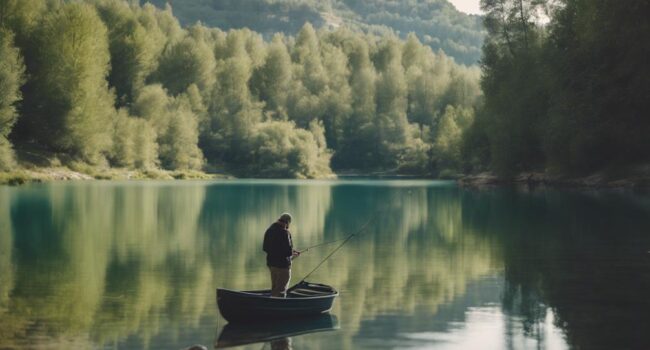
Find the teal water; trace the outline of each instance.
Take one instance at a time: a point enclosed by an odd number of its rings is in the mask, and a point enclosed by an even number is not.
[[[284,181],[245,180],[213,182],[86,182],[39,184],[17,187],[0,187],[0,349],[44,348],[58,349],[181,349],[197,343],[213,349],[219,337],[233,336],[216,309],[215,288],[252,289],[268,287],[269,279],[261,244],[264,229],[284,210],[294,214],[293,235],[298,248],[344,237],[379,212],[375,219],[309,279],[334,286],[342,292],[335,304],[331,326],[301,324],[303,334],[291,336],[294,326],[279,324],[291,335],[271,342],[246,345],[247,349],[642,349],[650,348],[650,198],[640,195],[549,190],[524,191],[508,189],[462,190],[450,182],[395,180]],[[327,246],[304,253],[294,264],[294,281],[309,271],[334,247]],[[241,341],[255,341],[256,327],[251,326],[234,337]]]

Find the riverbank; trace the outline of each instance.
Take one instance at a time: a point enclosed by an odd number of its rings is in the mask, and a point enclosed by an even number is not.
[[[29,183],[53,181],[92,180],[143,180],[147,179],[156,180],[191,179],[222,179],[234,178],[230,175],[220,172],[216,168],[209,172],[193,170],[169,170],[157,169],[137,170],[125,168],[110,167],[106,165],[90,165],[76,160],[64,154],[45,151],[41,148],[33,145],[24,145],[16,149],[16,166],[8,171],[0,171],[0,185],[19,185]]]
[[[606,172],[601,172],[581,177],[574,177],[562,175],[556,175],[540,172],[525,172],[511,178],[503,178],[488,172],[463,176],[457,180],[459,185],[465,187],[484,187],[508,185],[523,186],[542,186],[572,188],[595,189],[613,189],[650,191],[650,166],[641,166],[628,171]]]
[[[231,176],[222,174],[209,174],[204,172],[191,170],[183,170],[171,171],[158,169],[148,170],[135,170],[120,168],[88,168],[88,170],[81,171],[73,170],[64,166],[55,167],[21,168],[6,172],[0,172],[0,185],[19,185],[28,183],[54,181],[87,180],[133,180],[148,179],[163,180],[186,179],[199,179],[232,178]]]

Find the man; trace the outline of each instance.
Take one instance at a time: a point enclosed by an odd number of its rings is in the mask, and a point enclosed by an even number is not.
[[[291,215],[287,213],[283,213],[278,220],[267,229],[264,236],[263,249],[267,254],[267,265],[270,270],[272,286],[271,291],[271,296],[276,297],[286,297],[287,288],[290,280],[292,259],[300,255],[300,252],[293,250],[291,235],[288,229],[292,219]]]

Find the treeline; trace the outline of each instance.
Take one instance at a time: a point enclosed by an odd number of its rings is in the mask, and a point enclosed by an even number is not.
[[[486,13],[485,24],[489,33],[483,49],[481,84],[485,99],[483,107],[477,112],[476,122],[465,137],[463,151],[467,169],[474,170],[492,168],[502,175],[508,176],[522,171],[543,170],[565,174],[581,175],[599,171],[609,171],[650,162],[650,120],[647,116],[650,108],[650,70],[647,61],[650,56],[650,28],[647,16],[650,11],[650,1],[603,1],[575,0],[548,1],[532,0],[481,0],[482,8]],[[551,17],[549,24],[542,24],[545,15]]]
[[[459,11],[447,0],[402,0],[398,1],[388,0],[242,0],[230,1],[176,0],[140,0],[141,4],[148,1],[163,9],[169,2],[182,25],[191,25],[199,21],[207,25],[221,28],[225,30],[234,29],[249,28],[269,37],[280,31],[286,35],[295,35],[307,21],[316,28],[340,26],[379,35],[396,34],[405,39],[408,34],[412,32],[424,43],[436,51],[441,49],[458,62],[470,65],[477,64],[481,54],[481,46],[485,33],[479,16],[468,15]]]
[[[404,37],[413,31],[421,41],[435,50],[442,50],[458,62],[469,65],[477,64],[481,56],[481,47],[485,34],[481,17],[474,15],[469,15],[456,9],[448,0],[402,0],[398,1],[386,0],[341,0],[349,10],[338,11],[345,20],[347,25],[375,33],[384,33],[388,31],[395,31]]]
[[[478,68],[468,68],[420,43],[413,34],[404,42],[393,36],[380,37],[344,30],[317,32],[307,23],[294,38],[278,35],[266,42],[261,35],[247,29],[224,31],[199,24],[183,29],[169,8],[161,10],[152,5],[118,0],[75,1],[11,0],[0,2],[0,118],[1,168],[12,168],[14,159],[12,147],[39,147],[89,164],[140,169],[221,169],[243,176],[282,177],[315,177],[327,175],[333,169],[387,170],[424,174],[454,171],[460,164],[461,133],[471,125],[479,93]]]

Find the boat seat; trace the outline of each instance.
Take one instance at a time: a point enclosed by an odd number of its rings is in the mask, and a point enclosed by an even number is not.
[[[308,290],[298,289],[296,290],[290,291],[293,292],[304,294],[307,295],[320,295],[325,293],[321,293]]]
[[[301,289],[296,289],[289,292],[289,295],[306,296],[316,296],[328,294],[329,293],[325,293],[311,290]]]
[[[309,284],[306,286],[310,289],[308,290],[316,291],[324,293],[330,293],[334,291],[330,288],[320,286],[311,284]]]
[[[300,291],[314,293],[323,293],[320,291],[309,288],[297,288],[293,290]]]

